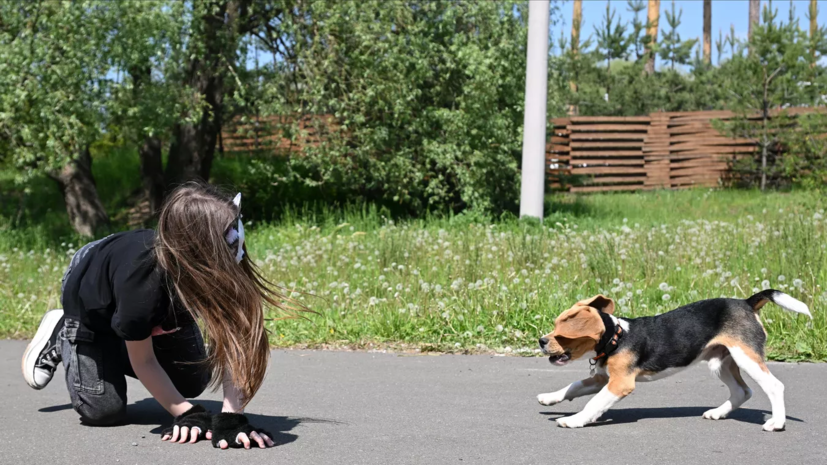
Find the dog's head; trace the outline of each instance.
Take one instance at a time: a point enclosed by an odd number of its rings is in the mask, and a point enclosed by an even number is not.
[[[593,351],[605,331],[605,326],[598,312],[601,311],[608,314],[613,314],[615,307],[614,301],[602,295],[598,295],[576,303],[569,309],[560,314],[556,320],[554,330],[538,340],[543,353],[549,355],[549,361],[554,364],[562,366],[572,360],[578,359],[588,352]]]

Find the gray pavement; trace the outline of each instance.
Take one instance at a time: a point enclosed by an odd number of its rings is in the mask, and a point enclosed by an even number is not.
[[[558,389],[589,374],[586,362],[556,369],[543,358],[444,355],[420,356],[354,352],[274,351],[268,378],[248,410],[253,423],[275,432],[278,446],[268,450],[215,450],[207,443],[180,445],[162,443],[158,438],[159,426],[171,420],[137,381],[129,380],[131,425],[105,428],[83,427],[68,402],[61,368],[53,382],[43,391],[30,390],[18,372],[24,341],[0,341],[0,392],[5,402],[0,412],[0,464],[231,464],[254,463],[303,464],[477,464],[659,464],[663,463],[712,464],[825,464],[827,455],[827,364],[770,364],[770,369],[786,385],[787,431],[778,433],[763,433],[761,425],[769,413],[769,401],[750,379],[756,395],[729,419],[716,422],[700,418],[705,410],[723,403],[729,391],[701,365],[655,383],[639,383],[637,391],[606,414],[601,424],[577,430],[558,429],[554,420],[582,409],[587,398],[544,408],[535,401],[536,394]],[[220,393],[210,393],[202,404],[218,410]]]

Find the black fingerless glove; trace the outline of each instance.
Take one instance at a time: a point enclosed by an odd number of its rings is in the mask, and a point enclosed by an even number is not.
[[[198,440],[204,439],[208,430],[211,428],[213,415],[200,405],[194,404],[189,410],[175,418],[172,425],[161,432],[162,437],[167,435],[172,436],[174,427],[177,426],[180,428],[187,427],[191,430],[193,428],[199,428]]]
[[[249,437],[250,433],[255,432],[266,435],[272,438],[272,435],[263,429],[253,427],[248,420],[243,414],[229,413],[220,413],[212,416],[212,443],[214,447],[219,447],[220,440],[225,440],[230,448],[240,448],[244,445],[236,441],[237,437],[240,433],[244,433]]]

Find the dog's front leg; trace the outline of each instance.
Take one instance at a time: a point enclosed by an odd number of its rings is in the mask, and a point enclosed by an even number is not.
[[[566,387],[557,391],[538,395],[537,399],[540,404],[550,406],[561,402],[565,400],[571,400],[578,397],[594,394],[600,391],[608,383],[608,376],[604,374],[596,374],[595,376],[572,383]]]
[[[600,390],[598,394],[588,402],[582,411],[574,415],[567,417],[563,417],[556,420],[558,426],[568,428],[579,428],[595,422],[608,410],[617,402],[631,393],[635,387],[635,376],[627,377],[619,379],[614,377],[610,378],[608,384]]]

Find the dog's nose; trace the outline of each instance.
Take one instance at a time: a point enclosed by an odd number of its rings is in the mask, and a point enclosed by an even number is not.
[[[547,338],[543,337],[542,336],[539,340],[539,343],[541,347],[543,347],[548,344],[549,340]]]

